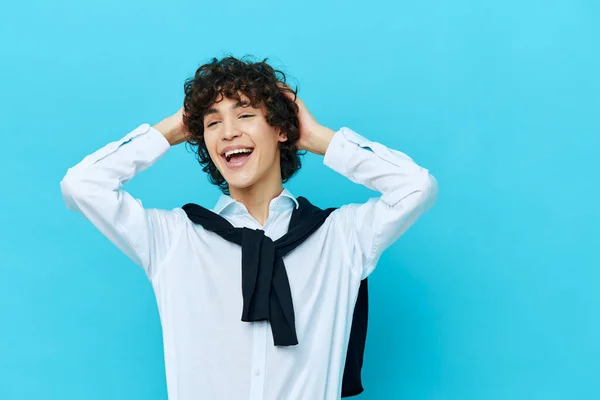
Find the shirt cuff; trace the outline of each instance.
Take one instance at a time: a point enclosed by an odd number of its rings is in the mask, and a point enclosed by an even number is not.
[[[168,141],[162,133],[150,125],[146,123],[141,125],[140,127],[146,134],[150,143],[151,148],[155,150],[160,157],[172,147]]]
[[[324,165],[347,177],[354,168],[353,158],[357,151],[361,151],[365,150],[372,151],[369,147],[369,141],[347,127],[343,127],[335,133],[325,153],[323,161]]]

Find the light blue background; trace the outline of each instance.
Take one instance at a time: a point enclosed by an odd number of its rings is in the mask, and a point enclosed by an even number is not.
[[[300,86],[300,96],[320,122],[335,129],[346,125],[368,138],[404,152],[436,175],[440,189],[437,205],[385,253],[371,280],[371,314],[364,372],[366,391],[359,399],[528,400],[600,399],[600,282],[598,184],[600,133],[600,10],[597,2],[577,0],[370,2],[151,2],[145,1],[47,2],[5,3],[0,31],[0,106],[2,195],[0,199],[0,399],[5,400],[147,400],[166,399],[160,323],[151,287],[143,272],[80,216],[65,209],[58,184],[68,168],[93,151],[146,122],[153,124],[177,110],[183,99],[183,81],[212,56],[252,54],[284,69]],[[125,187],[149,207],[175,207],[191,201],[211,207],[220,193],[211,186],[190,152],[180,145]],[[303,169],[287,188],[323,207],[364,200],[374,194],[323,166],[321,157],[308,155]]]

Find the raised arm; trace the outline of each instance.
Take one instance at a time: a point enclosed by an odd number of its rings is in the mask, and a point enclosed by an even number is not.
[[[386,147],[379,143],[370,141],[345,126],[335,133],[325,153],[324,164],[351,180],[381,193],[380,197],[375,197],[362,204],[348,204],[339,208],[334,216],[348,234],[351,245],[362,255],[363,263],[361,274],[363,280],[373,271],[382,252],[403,234],[419,217],[432,208],[437,199],[438,189],[437,179],[426,169],[420,166],[404,153]]]
[[[150,279],[154,276],[157,267],[164,259],[177,240],[182,230],[182,215],[180,209],[166,210],[144,208],[141,201],[133,197],[123,189],[122,185],[153,164],[168,151],[171,146],[185,141],[186,133],[181,125],[181,110],[153,126],[142,124],[117,141],[110,143],[84,158],[76,165],[68,169],[60,184],[62,195],[68,209],[80,213],[96,227],[104,235],[139,266],[143,267]]]
[[[324,155],[324,164],[351,180],[381,193],[380,197],[370,199],[362,204],[348,204],[331,213],[353,250],[362,256],[362,269],[360,273],[363,280],[373,271],[382,252],[396,240],[422,215],[434,206],[438,193],[438,182],[429,170],[418,165],[407,155],[399,151],[390,149],[379,143],[370,141],[345,126],[336,132],[318,123],[310,113],[302,100],[296,98],[300,128],[299,148],[317,154]],[[295,99],[289,87],[281,85],[283,92],[291,99]]]

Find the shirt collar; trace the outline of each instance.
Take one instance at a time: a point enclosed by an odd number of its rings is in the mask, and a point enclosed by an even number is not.
[[[299,208],[299,203],[293,194],[286,188],[284,188],[281,194],[275,198],[271,200],[270,207],[274,207],[278,208],[282,207],[285,208],[292,204],[295,208]],[[222,194],[221,195],[218,200],[212,211],[218,214],[222,214],[226,209],[233,205],[239,205],[243,207],[234,207],[240,210],[246,210],[245,206],[241,203],[232,198],[230,195]],[[233,209],[230,211],[235,212]]]

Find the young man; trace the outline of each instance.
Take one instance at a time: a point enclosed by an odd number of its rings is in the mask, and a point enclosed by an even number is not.
[[[335,131],[318,123],[304,104],[268,64],[248,62],[229,57],[201,66],[192,79],[186,81],[184,106],[176,113],[152,126],[143,123],[122,138],[90,154],[69,170],[60,185],[67,208],[79,212],[146,272],[156,295],[163,331],[168,393],[171,400],[223,399],[291,399],[339,399],[342,394],[342,380],[355,308],[361,284],[374,269],[381,254],[424,213],[432,207],[437,197],[437,183],[434,177],[405,154],[370,141],[346,127]],[[145,208],[121,186],[157,161],[170,147],[186,141],[195,146],[200,164],[223,193],[211,212],[192,203],[169,210]],[[323,211],[283,188],[283,184],[301,167],[300,156],[305,150],[323,156],[324,165],[354,181],[381,193],[380,197]]]

